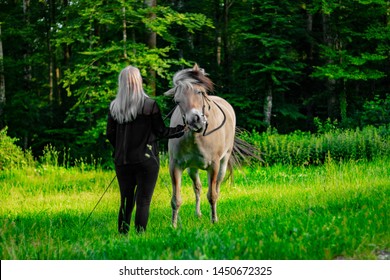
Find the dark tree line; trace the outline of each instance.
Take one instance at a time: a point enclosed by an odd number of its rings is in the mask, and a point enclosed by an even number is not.
[[[115,95],[118,72],[126,65],[131,64],[141,68],[148,94],[156,97],[164,110],[168,111],[172,105],[171,101],[161,95],[169,88],[172,75],[182,67],[191,67],[195,61],[208,72],[216,85],[216,94],[223,96],[233,105],[237,113],[239,126],[260,131],[273,127],[284,133],[296,130],[313,130],[313,118],[337,120],[344,127],[364,126],[368,124],[381,125],[389,122],[390,108],[389,88],[390,18],[390,3],[386,0],[291,1],[255,0],[165,0],[85,0],[79,1],[57,0],[36,1],[24,0],[0,0],[0,127],[8,126],[8,133],[20,139],[20,145],[38,152],[50,142],[59,149],[70,147],[75,157],[93,154],[104,157],[109,151],[104,135],[108,104]]]

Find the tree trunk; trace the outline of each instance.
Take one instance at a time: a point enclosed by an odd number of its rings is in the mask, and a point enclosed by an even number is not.
[[[313,15],[309,12],[311,11],[307,11],[307,30],[310,35],[313,33]],[[313,62],[313,55],[314,45],[312,41],[310,41],[309,44],[308,58],[311,63]]]
[[[1,129],[5,126],[4,121],[4,112],[3,110],[5,106],[6,101],[5,90],[5,80],[4,71],[3,56],[3,52],[1,36],[1,21],[0,23],[0,129]]]
[[[229,10],[231,6],[233,2],[234,1],[224,0],[223,19],[222,43],[223,47],[223,55],[225,67],[228,69],[230,64],[229,39],[228,35],[229,15]]]
[[[126,13],[126,8],[124,5],[122,9],[123,18],[123,22],[122,26],[123,30],[123,53],[125,60],[127,57],[127,45],[126,47],[127,41],[127,30]]]
[[[64,88],[60,86],[58,86],[58,83],[61,79],[62,69],[67,68],[70,60],[71,54],[71,46],[66,43],[61,46],[61,47],[63,58],[62,57],[61,63],[57,64],[56,71],[57,90],[58,98],[58,104],[61,106],[64,99],[65,94],[64,92]],[[64,0],[62,1],[63,9],[66,10],[68,6],[68,0]],[[66,25],[68,22],[68,15],[66,15],[64,24]]]
[[[71,47],[67,44],[65,44],[63,51],[64,65],[67,66],[69,62],[71,55]],[[68,6],[68,0],[64,0],[63,3],[64,8],[65,10]],[[65,20],[65,24],[69,23],[68,22],[68,16],[66,16]]]
[[[213,1],[214,21],[215,31],[214,40],[215,52],[216,56],[215,60],[218,66],[222,65],[221,64],[221,48],[222,50],[221,41],[222,41],[221,36],[221,30],[220,25],[221,27],[220,20],[221,16],[220,7],[220,0],[215,0]]]
[[[49,102],[52,103],[54,98],[54,91],[55,85],[54,87],[55,82],[54,80],[56,76],[55,77],[54,71],[55,73],[55,66],[54,55],[51,42],[51,33],[52,27],[55,21],[54,16],[55,7],[54,6],[55,4],[53,0],[49,0],[48,3],[49,7],[49,17],[47,29],[47,43],[49,59]]]
[[[222,48],[223,46],[222,55],[223,59],[221,62],[221,64],[223,68],[224,76],[223,74],[224,79],[223,80],[225,91],[229,91],[231,87],[232,77],[232,67],[230,51],[229,27],[229,23],[230,9],[234,2],[234,0],[224,0],[223,18],[222,37]]]
[[[340,106],[341,122],[344,124],[346,124],[347,120],[347,101],[346,84],[345,79],[343,79],[343,88],[340,94]]]
[[[29,90],[31,84],[32,76],[31,71],[32,73],[31,65],[25,65],[24,68],[24,82],[27,90],[28,88]],[[30,26],[30,0],[23,0],[23,6],[24,20],[26,25],[29,26]],[[25,61],[27,61],[31,54],[30,51],[30,46],[25,46],[25,50],[24,57]]]
[[[338,118],[337,117],[337,105],[335,91],[336,84],[336,80],[334,79],[327,79],[326,82],[326,86],[328,94],[328,117],[332,119]],[[323,39],[325,45],[330,48],[334,48],[334,34],[332,34],[329,27],[330,21],[330,16],[322,13],[322,17]],[[332,59],[328,59],[327,63],[332,65],[334,61]]]
[[[24,67],[23,86],[24,90],[28,93],[30,93],[31,89],[32,73],[32,68],[30,64],[26,64]],[[30,26],[30,0],[23,0],[23,7],[24,21],[26,26]],[[25,61],[29,61],[31,54],[30,49],[31,51],[31,47],[26,42],[25,51],[23,55]],[[23,149],[27,149],[28,148],[29,136],[28,131],[26,128],[25,131],[23,139]]]
[[[266,94],[264,105],[264,122],[266,126],[266,127],[270,127],[271,125],[272,107],[273,105],[273,92],[272,87],[273,86],[269,85]]]
[[[148,84],[151,90],[151,95],[155,96],[156,94],[156,71],[152,69],[149,69],[149,74],[150,78]],[[152,49],[156,48],[157,38],[156,33],[149,29],[149,33],[147,35],[147,44],[150,49]],[[153,8],[157,6],[157,0],[145,0],[145,4],[150,8]],[[149,14],[149,16],[152,20],[156,18],[156,14],[152,12],[152,13]]]
[[[308,62],[307,63],[308,70],[307,70],[311,75],[312,68],[314,64],[314,44],[312,40],[308,40],[308,44],[306,48],[306,53]],[[308,128],[312,130],[313,110],[313,103],[311,102],[306,102],[306,114],[307,118],[306,123]],[[306,10],[307,16],[306,24],[306,29],[309,35],[312,36],[313,34],[313,16],[309,10]],[[305,100],[310,100],[313,94],[312,85],[311,81],[307,81],[307,82],[306,86],[304,86],[303,95]]]

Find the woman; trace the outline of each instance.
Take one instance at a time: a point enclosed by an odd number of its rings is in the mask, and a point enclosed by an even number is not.
[[[116,173],[120,189],[121,199],[118,220],[118,229],[120,233],[127,234],[129,230],[130,221],[134,205],[136,205],[135,226],[137,232],[141,232],[146,230],[149,214],[149,209],[159,170],[159,160],[157,146],[157,137],[162,138],[173,138],[182,136],[184,133],[184,126],[179,125],[174,128],[167,128],[164,123],[158,105],[154,100],[150,99],[143,89],[142,78],[139,69],[132,66],[128,66],[120,72],[119,79],[119,86],[116,98],[111,102],[107,125],[107,137],[114,148],[114,157]]]

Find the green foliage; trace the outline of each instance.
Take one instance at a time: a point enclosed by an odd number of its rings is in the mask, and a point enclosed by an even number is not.
[[[243,48],[237,54],[240,61],[236,71],[245,77],[250,70],[251,78],[251,90],[253,93],[249,98],[257,103],[258,108],[253,108],[253,104],[249,101],[254,111],[262,110],[263,101],[258,102],[258,100],[265,100],[265,92],[277,93],[279,94],[288,91],[292,85],[298,84],[301,76],[304,65],[299,58],[299,54],[294,47],[300,39],[299,30],[298,26],[291,23],[299,21],[297,12],[298,8],[295,4],[287,1],[282,4],[274,0],[266,1],[250,0],[246,5],[247,12],[235,19],[233,23],[237,33],[238,42],[238,46]],[[292,111],[288,104],[284,104],[279,107],[278,112],[283,113],[296,118],[296,110]],[[265,127],[271,124],[264,123]]]
[[[31,165],[33,161],[32,155],[29,151],[23,152],[22,149],[15,144],[17,140],[16,138],[12,138],[7,135],[8,128],[6,127],[0,131],[0,171],[3,170],[18,168],[22,168]]]
[[[322,9],[323,13],[323,20],[324,40],[319,45],[321,60],[319,64],[313,66],[314,70],[311,75],[311,77],[324,80],[327,85],[328,94],[337,96],[339,108],[339,113],[342,123],[345,124],[349,123],[347,106],[350,99],[357,99],[357,97],[350,98],[350,95],[357,94],[352,87],[364,84],[371,80],[376,81],[380,80],[384,81],[388,76],[388,72],[387,67],[389,55],[389,35],[390,28],[388,24],[382,24],[382,18],[388,9],[388,2],[383,0],[377,1],[347,1],[338,3],[319,1],[314,1],[313,6]],[[360,46],[356,49],[357,44]]]
[[[145,16],[141,19],[148,29],[149,28],[158,34],[162,38],[175,46],[178,42],[178,38],[172,33],[172,29],[175,26],[184,27],[188,32],[192,34],[207,27],[209,28],[213,28],[213,25],[210,19],[203,14],[195,13],[180,13],[176,11],[169,7],[159,6],[154,8],[145,9]],[[146,15],[151,13],[155,13],[156,17],[147,17]]]
[[[378,96],[374,96],[376,97],[372,100],[366,101],[363,105],[363,111],[361,114],[361,119],[362,125],[369,125],[380,126],[385,125],[390,123],[390,94],[387,94],[386,99],[382,99]]]
[[[59,1],[0,1],[0,16],[2,23],[2,37],[6,103],[1,117],[11,136],[20,139],[17,143],[25,149],[31,148],[37,158],[48,144],[61,151],[70,149],[72,159],[94,156],[108,162],[111,151],[105,140],[104,133],[108,104],[115,97],[118,72],[129,63],[141,68],[147,92],[160,95],[170,87],[171,78],[176,71],[196,62],[208,72],[216,87],[216,94],[226,98],[235,107],[238,125],[249,130],[263,131],[268,122],[263,115],[272,116],[271,125],[283,134],[296,130],[313,131],[313,117],[339,119],[343,127],[353,128],[367,124],[384,125],[388,123],[388,112],[385,101],[389,83],[388,68],[390,37],[388,18],[388,0],[313,1],[271,0],[224,1],[209,1],[205,0],[177,1],[161,0],[156,7],[150,8],[142,1],[135,0]],[[272,114],[263,113],[265,97],[272,97]],[[150,46],[146,38],[154,31],[157,36],[156,46]],[[162,97],[159,101],[162,108],[170,107]]]
[[[338,133],[341,131],[339,130],[340,126],[337,120],[332,121],[330,118],[327,118],[325,122],[323,122],[317,117],[313,119],[316,129],[317,133],[321,134],[330,133]]]
[[[285,164],[295,166],[316,165],[323,164],[330,160],[339,161],[348,161],[371,160],[377,158],[388,158],[390,155],[390,140],[389,133],[390,127],[386,126],[379,128],[369,126],[362,129],[351,129],[341,130],[328,120],[324,125],[318,122],[318,126],[320,134],[312,134],[308,132],[302,132],[298,131],[287,135],[282,135],[270,130],[264,133],[253,132],[252,134],[244,134],[244,139],[258,147],[261,151],[265,165]]]
[[[43,155],[40,158],[40,162],[44,165],[56,167],[60,166],[59,165],[59,151],[55,150],[57,149],[51,145],[46,145],[43,151]]]
[[[102,162],[102,158],[95,158],[93,154],[87,157],[88,156],[77,158],[75,159],[71,157],[70,149],[65,148],[61,151],[55,147],[49,144],[50,145],[45,146],[39,159],[34,163],[37,168],[51,169],[60,168],[65,168],[69,169],[72,168],[81,172],[94,170],[109,169],[113,169],[113,165],[112,161],[108,162]]]
[[[205,27],[211,27],[211,22],[204,15],[188,13],[179,13],[167,7],[145,8],[136,1],[125,1],[121,3],[122,9],[115,8],[119,3],[107,5],[106,1],[95,2],[80,6],[77,11],[73,5],[67,6],[67,11],[77,16],[66,22],[64,26],[58,29],[55,39],[57,47],[65,45],[78,48],[79,52],[73,55],[74,63],[65,69],[61,84],[66,89],[68,96],[77,100],[68,112],[65,122],[77,127],[77,131],[84,131],[81,135],[76,136],[75,144],[88,148],[83,153],[80,148],[78,156],[84,157],[98,150],[102,153],[96,156],[109,160],[111,152],[107,146],[104,135],[109,104],[116,95],[117,79],[120,71],[126,66],[130,64],[139,68],[144,79],[149,82],[155,78],[150,75],[150,71],[154,71],[159,78],[169,79],[172,75],[170,67],[187,63],[182,59],[174,59],[169,57],[170,53],[174,51],[176,38],[170,31],[172,25],[181,25],[188,32],[192,33]],[[147,30],[156,32],[159,38],[167,42],[166,46],[149,47],[143,40],[144,34]],[[123,33],[117,28],[123,24],[124,19],[129,25],[128,36],[132,35],[133,39],[124,41]],[[113,35],[107,38],[107,30],[112,31]],[[150,89],[145,85],[147,93]],[[155,16],[151,17],[152,12]]]
[[[350,56],[346,54],[346,51],[337,51],[337,55],[336,60],[344,62],[341,64],[327,64],[320,67],[316,67],[316,71],[312,75],[313,77],[318,78],[323,78],[339,80],[339,79],[350,80],[359,80],[380,79],[387,76],[384,72],[376,69],[370,69],[366,66],[370,61],[385,60],[388,58],[385,56],[374,54],[361,54],[361,56],[355,57]],[[331,57],[333,55],[327,55],[327,57]]]

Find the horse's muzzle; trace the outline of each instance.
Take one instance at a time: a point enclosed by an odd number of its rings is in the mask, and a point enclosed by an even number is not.
[[[194,132],[199,133],[203,131],[205,127],[207,122],[207,118],[203,114],[196,110],[192,110],[191,113],[186,115],[185,117],[185,121],[190,130],[191,130]]]

